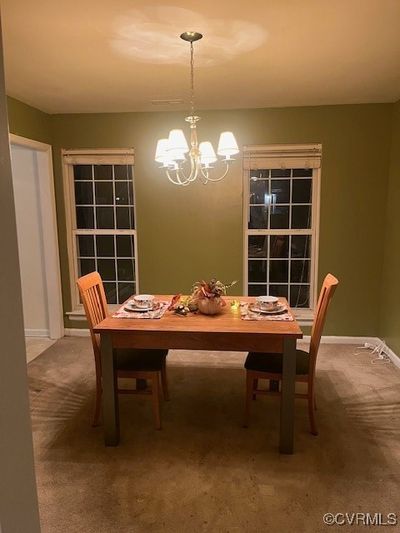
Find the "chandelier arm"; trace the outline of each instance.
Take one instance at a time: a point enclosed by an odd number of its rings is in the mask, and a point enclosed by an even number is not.
[[[183,169],[184,168],[178,169],[176,169],[176,173],[178,181],[184,184],[186,184],[194,181],[197,177],[197,169],[196,164],[193,158],[191,156],[190,158],[190,171],[189,175],[186,175]],[[180,178],[182,177],[183,179]]]
[[[229,164],[227,161],[225,162],[226,166],[224,173],[218,178],[211,178],[209,177],[209,173],[207,173],[207,181],[216,182],[221,181],[227,174],[229,170]]]
[[[178,172],[176,170],[176,180],[172,177],[171,176],[169,171],[167,168],[166,172],[167,176],[170,181],[171,182],[175,185],[182,185],[182,186],[186,184],[186,183],[181,181],[179,178]]]
[[[172,178],[168,169],[166,169],[166,173],[169,179],[173,184],[185,186],[194,181],[197,177],[197,167],[192,157],[191,160],[191,167],[190,174],[187,176],[183,170],[184,169],[175,169],[175,173],[176,179]]]
[[[202,183],[206,185],[209,179],[209,173],[207,169],[201,168],[200,169],[200,175],[202,178]]]

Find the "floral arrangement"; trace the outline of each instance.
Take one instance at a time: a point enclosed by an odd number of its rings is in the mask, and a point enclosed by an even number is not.
[[[227,290],[238,282],[236,280],[228,284],[222,282],[214,278],[207,282],[203,280],[198,282],[194,283],[192,290],[192,298],[196,300],[203,298],[213,299],[215,298],[219,298],[224,295],[226,295]]]
[[[174,296],[169,309],[180,315],[185,315],[191,312],[196,312],[200,310],[202,313],[209,314],[216,314],[222,306],[226,305],[225,301],[222,298],[226,293],[228,289],[237,283],[236,280],[228,284],[222,282],[214,278],[209,281],[198,281],[193,284],[191,295],[183,299],[181,298],[181,294]]]

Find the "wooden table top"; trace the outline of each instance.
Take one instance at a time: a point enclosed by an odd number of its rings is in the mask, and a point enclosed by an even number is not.
[[[247,320],[241,320],[240,310],[231,308],[231,301],[250,302],[255,301],[255,297],[224,297],[226,304],[221,314],[209,316],[198,313],[181,316],[168,310],[161,319],[146,319],[114,318],[110,316],[105,319],[94,328],[94,333],[131,333],[135,332],[148,333],[152,332],[191,333],[198,334],[202,332],[217,334],[259,334],[278,337],[290,337],[298,339],[304,336],[296,320],[291,321]],[[171,301],[171,295],[156,295],[157,300]],[[288,305],[286,298],[279,298],[281,302]],[[290,315],[292,313],[289,307]]]

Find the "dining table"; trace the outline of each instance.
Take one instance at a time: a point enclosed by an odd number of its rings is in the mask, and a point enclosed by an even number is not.
[[[117,348],[160,349],[254,352],[283,354],[283,363],[280,412],[279,451],[283,454],[292,454],[294,450],[294,418],[296,363],[296,342],[304,336],[285,298],[278,298],[287,308],[291,319],[286,321],[272,320],[243,320],[240,306],[255,301],[255,297],[224,297],[226,304],[219,315],[207,315],[196,313],[189,313],[185,316],[180,315],[171,310],[166,311],[160,319],[125,318],[117,318],[110,315],[99,323],[94,329],[94,333],[100,335],[100,342],[103,388],[103,412],[104,438],[106,446],[118,446],[120,438],[120,428],[116,370],[114,364],[113,350]],[[156,295],[156,301],[171,301],[172,295]]]

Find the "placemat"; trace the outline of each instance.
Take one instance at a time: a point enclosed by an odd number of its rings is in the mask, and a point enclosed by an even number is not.
[[[117,312],[112,315],[113,318],[118,318],[141,319],[160,319],[164,315],[170,304],[170,302],[166,301],[160,301],[155,303],[159,306],[155,309],[150,311],[142,312],[128,311],[125,307],[126,304],[124,304],[119,308]]]
[[[250,310],[248,306],[250,304],[244,303],[246,304],[241,304],[240,308],[241,316],[242,320],[251,320],[255,321],[259,320],[276,321],[294,321],[293,317],[290,315],[288,311],[279,314],[273,315],[264,314],[255,312]]]

